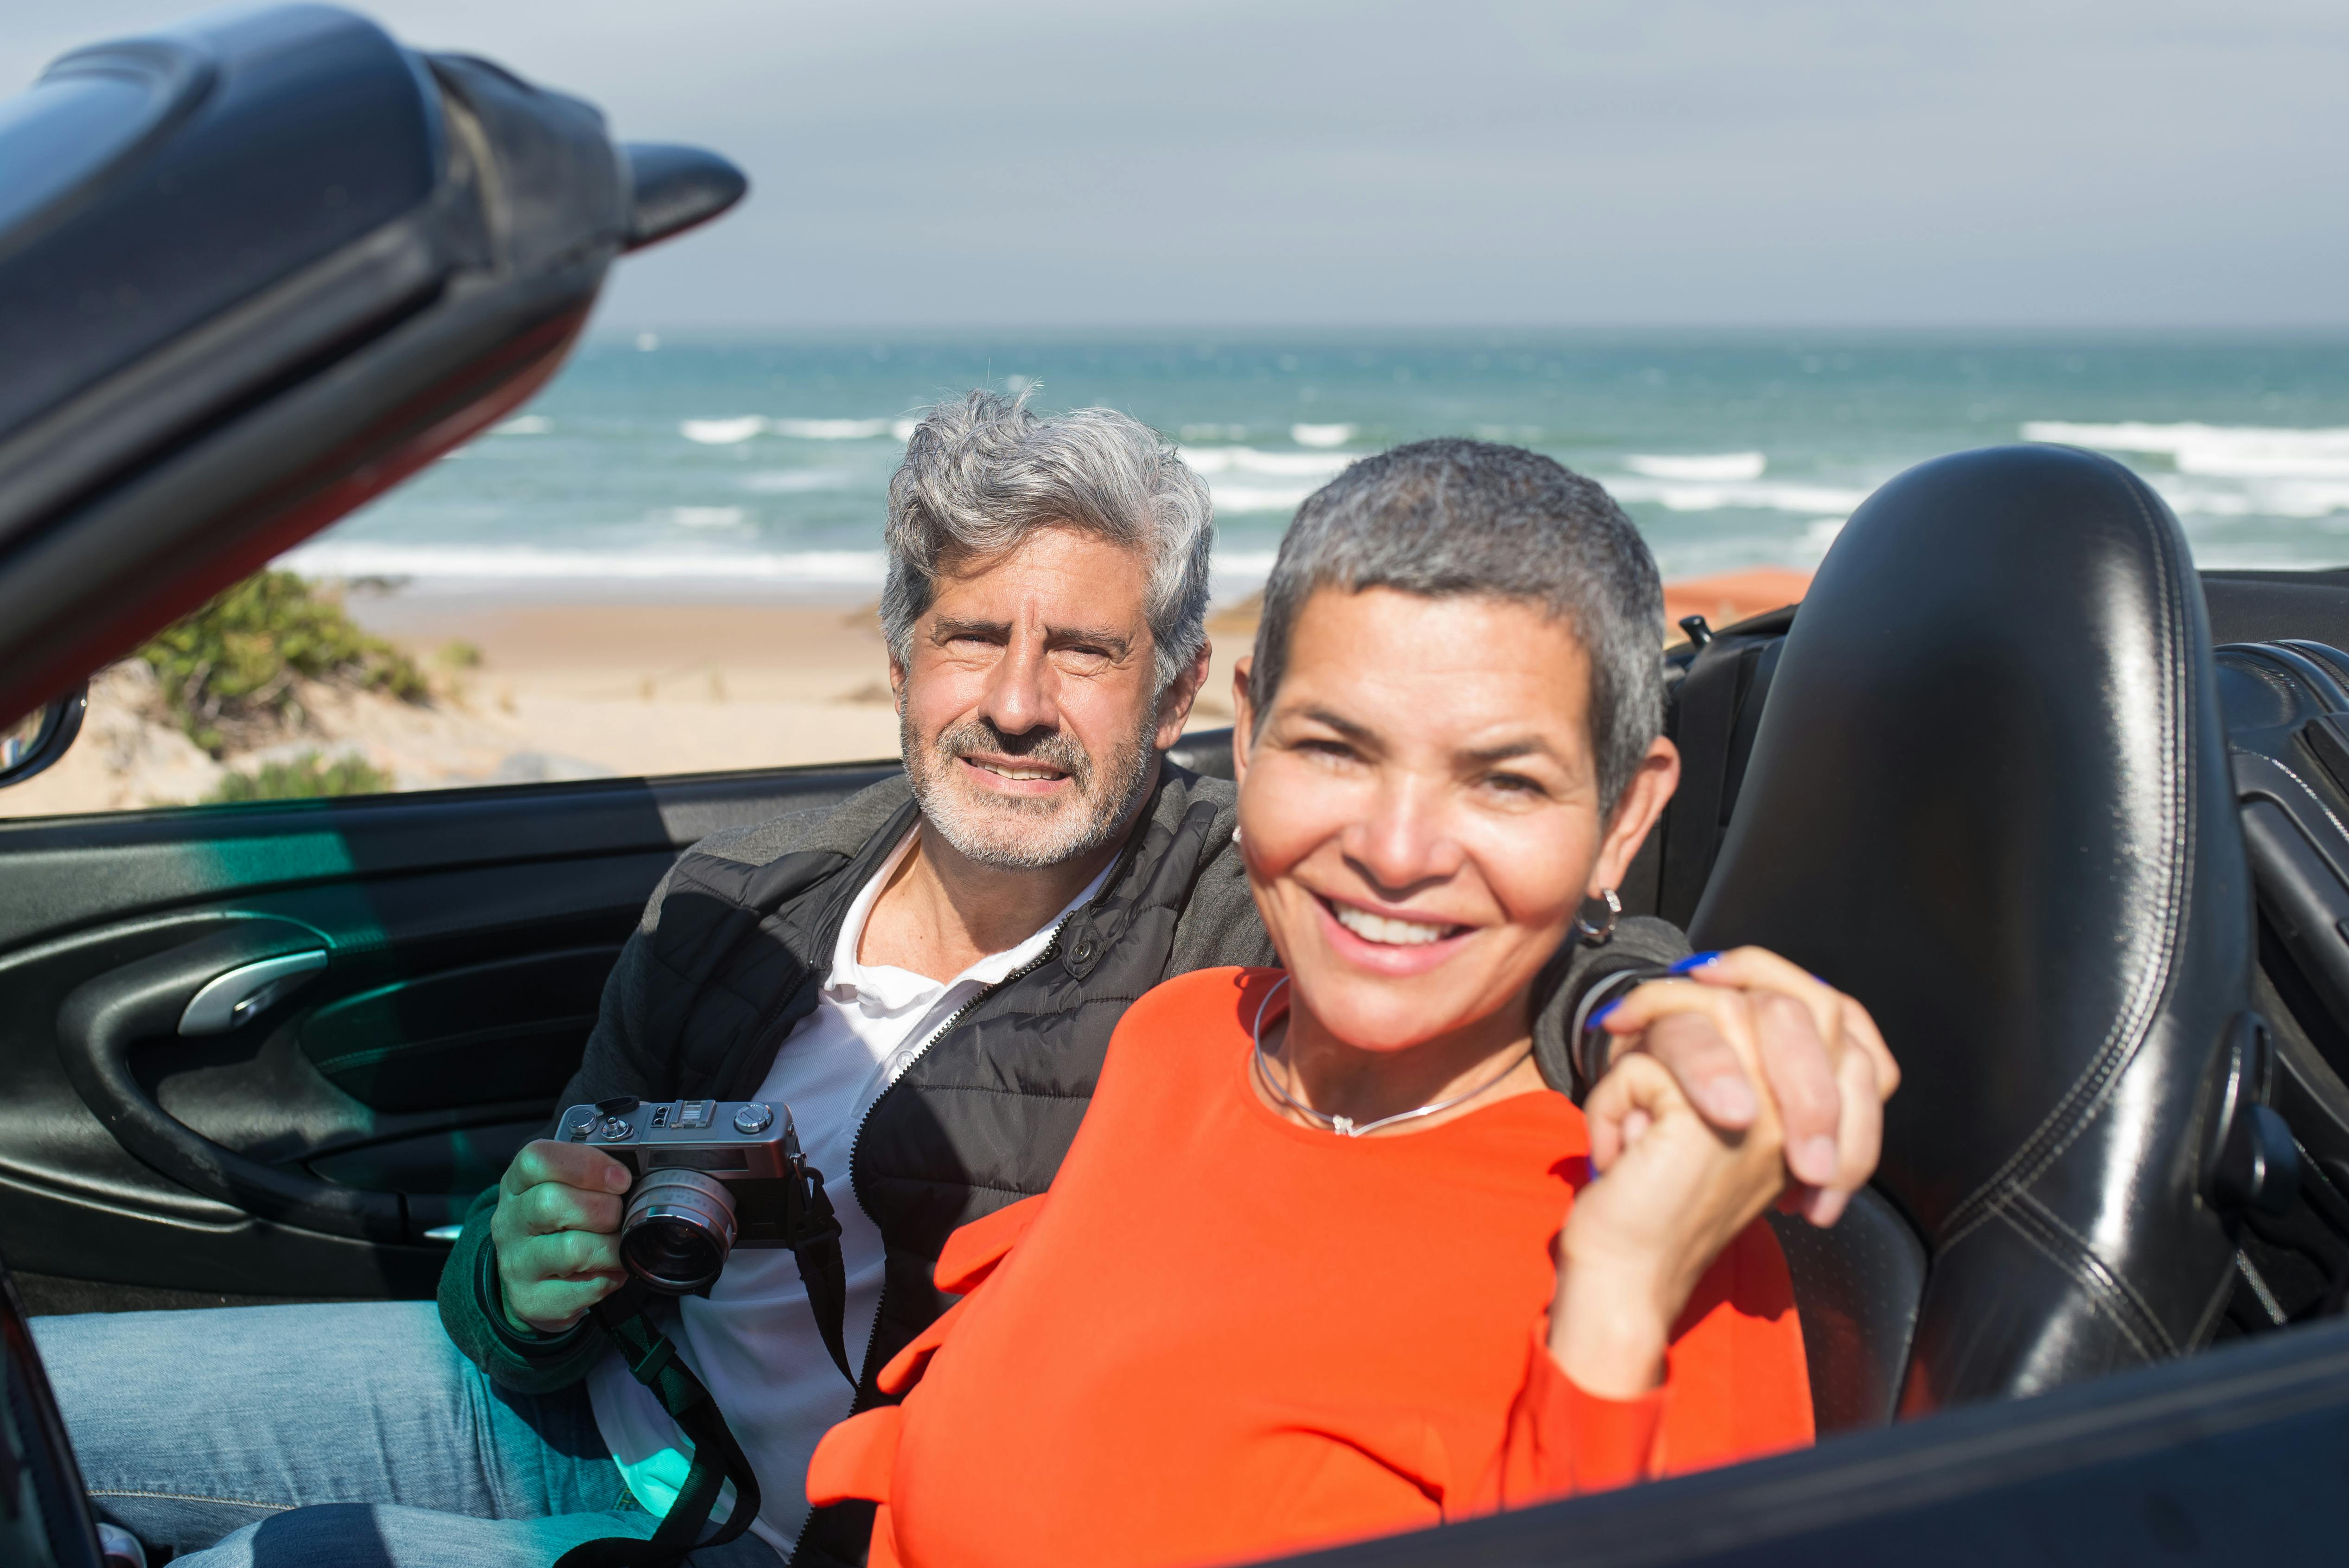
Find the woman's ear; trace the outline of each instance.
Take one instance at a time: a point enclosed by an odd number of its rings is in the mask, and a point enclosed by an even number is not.
[[[1620,795],[1593,869],[1594,890],[1619,888],[1629,867],[1676,789],[1681,769],[1680,757],[1672,742],[1660,736],[1651,743]]]
[[[1232,741],[1235,781],[1245,780],[1255,725],[1250,693],[1251,655],[1242,655],[1234,664],[1233,709],[1235,716]]]

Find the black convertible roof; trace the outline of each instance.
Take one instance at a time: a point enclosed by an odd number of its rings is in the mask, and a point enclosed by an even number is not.
[[[614,146],[595,108],[469,57],[418,55],[357,14],[306,4],[228,15],[67,55],[0,114],[0,709],[10,715],[36,707],[155,629],[502,416],[553,374],[583,325],[614,256],[716,215],[746,187],[724,160],[687,148]]]

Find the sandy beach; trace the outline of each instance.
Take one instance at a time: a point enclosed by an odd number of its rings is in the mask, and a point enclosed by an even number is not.
[[[165,721],[144,665],[132,661],[100,673],[82,737],[62,762],[27,783],[0,791],[0,818],[193,803],[210,795],[228,774],[307,753],[360,758],[407,789],[733,769],[892,758],[899,749],[884,646],[872,604],[784,603],[707,598],[665,602],[561,602],[477,593],[399,591],[348,593],[345,607],[365,629],[397,644],[434,674],[433,700],[415,705],[376,694],[304,688],[307,724],[262,748],[213,759]],[[1668,618],[1701,613],[1715,626],[1800,598],[1806,574],[1768,569],[1674,583],[1668,591]],[[1227,725],[1232,662],[1251,645],[1257,617],[1252,599],[1212,612],[1213,673],[1191,716],[1195,729]]]

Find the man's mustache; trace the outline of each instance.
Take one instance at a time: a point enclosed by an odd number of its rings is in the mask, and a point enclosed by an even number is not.
[[[1083,747],[1063,731],[1049,731],[1015,738],[1003,735],[988,719],[971,720],[942,731],[933,748],[942,759],[950,761],[975,755],[990,753],[1058,769],[1067,774],[1079,793],[1090,793],[1093,771],[1092,758]]]

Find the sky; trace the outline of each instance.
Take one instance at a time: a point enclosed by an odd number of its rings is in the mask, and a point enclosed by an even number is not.
[[[1450,326],[2344,329],[2349,325],[2349,6],[2339,0],[1446,0],[1332,4],[1039,0],[812,5],[773,0],[386,0],[367,10],[408,44],[476,53],[602,105],[619,137],[701,143],[735,159],[753,181],[748,202],[713,228],[622,264],[602,319],[617,329],[1194,326],[1361,329]],[[192,9],[168,0],[78,0],[72,6],[0,5],[0,85],[22,85],[65,47],[164,25]]]

